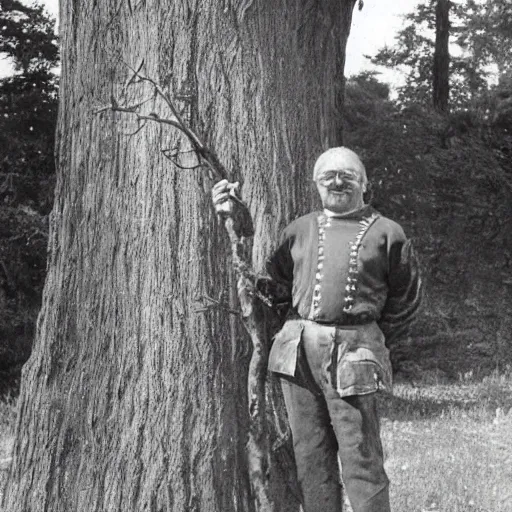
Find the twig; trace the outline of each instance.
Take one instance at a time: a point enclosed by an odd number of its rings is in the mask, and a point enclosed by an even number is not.
[[[194,310],[195,313],[209,311],[213,309],[220,309],[234,315],[239,316],[241,315],[241,311],[231,308],[227,305],[209,296],[204,295],[195,301],[199,303],[203,302],[203,306]]]
[[[170,125],[180,130],[181,130],[181,126],[174,120],[160,117],[155,114],[149,115],[143,115],[129,108],[111,105],[111,106],[102,107],[93,113],[98,114],[110,110],[110,111],[128,113],[136,116],[140,120],[152,121],[157,123]]]
[[[169,155],[168,152],[173,151],[169,149],[162,149],[161,152],[164,156],[164,157],[170,161],[177,167],[180,169],[185,170],[195,170],[200,168],[204,166],[205,165],[201,162],[195,165],[191,166],[186,166],[179,164],[177,158],[179,153]]]
[[[138,128],[133,132],[132,132],[126,134],[131,137],[137,134],[138,133],[146,126],[147,122],[145,119],[142,123],[138,122]]]
[[[186,135],[199,155],[206,161],[213,173],[222,179],[229,179],[229,174],[216,155],[211,149],[207,147],[197,134],[184,122],[182,117],[171,98],[165,93],[161,87],[155,80],[140,73],[140,65],[137,71],[127,64],[127,66],[139,80],[147,82],[151,84],[156,92],[164,101],[168,106],[176,119],[177,123],[176,127]]]

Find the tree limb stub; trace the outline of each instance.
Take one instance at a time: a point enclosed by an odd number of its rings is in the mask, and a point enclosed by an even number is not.
[[[270,495],[268,483],[270,464],[270,452],[266,414],[266,390],[267,346],[265,342],[265,318],[264,304],[269,302],[256,287],[255,273],[252,268],[251,254],[249,241],[254,233],[251,219],[247,209],[240,199],[232,195],[233,200],[240,206],[235,216],[221,216],[230,242],[233,268],[237,277],[237,288],[241,309],[241,319],[251,339],[253,349],[247,379],[248,409],[250,420],[247,447],[248,470],[256,512],[273,512],[274,508]],[[137,111],[146,101],[130,106],[121,106],[115,98],[111,98],[111,104],[96,110],[96,114],[108,111],[124,113],[136,116],[139,121],[160,123],[178,129],[187,137],[200,160],[204,161],[216,178],[229,180],[231,176],[217,156],[184,121],[172,97],[167,94],[156,80],[141,74],[144,61],[136,69],[126,64],[133,73],[124,86],[126,88],[138,82],[148,82],[153,88],[154,96],[160,96],[173,114],[173,119],[163,118],[155,112],[145,116]],[[219,303],[202,306],[197,312],[203,311],[213,306],[219,308]],[[169,155],[163,150],[165,156],[179,167]],[[230,309],[228,313],[238,313]]]

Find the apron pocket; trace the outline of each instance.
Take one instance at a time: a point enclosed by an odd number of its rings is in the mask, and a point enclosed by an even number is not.
[[[369,360],[349,361],[345,360],[337,367],[336,390],[340,396],[346,396],[362,394],[366,394],[377,391],[381,386],[381,371],[378,365],[373,361]]]
[[[296,371],[297,363],[298,346],[301,341],[304,327],[302,320],[289,320],[284,325],[280,331],[276,334],[269,356],[268,370],[290,376],[294,376]]]

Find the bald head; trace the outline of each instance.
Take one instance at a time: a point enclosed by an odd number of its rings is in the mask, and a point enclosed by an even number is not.
[[[337,147],[329,149],[320,155],[315,164],[313,176],[314,181],[317,181],[324,174],[329,171],[342,171],[349,170],[358,174],[365,189],[366,188],[367,178],[365,168],[357,154],[351,150],[345,147]]]

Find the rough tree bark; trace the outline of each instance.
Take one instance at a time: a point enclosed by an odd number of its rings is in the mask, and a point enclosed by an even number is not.
[[[58,183],[50,225],[48,273],[33,353],[24,369],[13,463],[2,505],[11,512],[184,511],[252,511],[244,448],[247,429],[246,377],[251,345],[236,315],[235,286],[226,258],[228,242],[212,211],[209,193],[212,182],[204,169],[184,170],[166,160],[162,148],[181,154],[182,166],[195,163],[184,135],[156,124],[137,126],[123,113],[93,111],[117,98],[131,74],[125,65],[140,66],[179,99],[185,117],[242,184],[242,195],[250,208],[255,228],[253,263],[260,270],[281,229],[292,218],[311,208],[310,168],[321,149],[341,142],[345,50],[354,0],[252,2],[248,1],[141,0],[61,1],[61,7],[62,70],[57,152]],[[145,114],[169,114],[161,100],[152,96],[152,88],[143,83],[131,88],[127,103],[144,102]],[[273,468],[272,487],[277,511],[298,509],[284,475]]]
[[[449,111],[449,66],[450,62],[449,47],[450,23],[449,17],[450,5],[450,0],[437,0],[436,9],[436,34],[433,67],[433,105],[436,110],[443,112]]]

